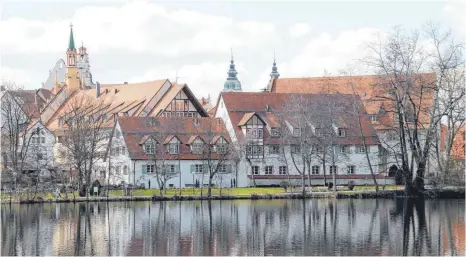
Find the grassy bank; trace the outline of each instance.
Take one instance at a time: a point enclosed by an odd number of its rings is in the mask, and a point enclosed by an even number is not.
[[[84,202],[88,201],[92,202],[109,201],[165,201],[200,200],[224,200],[247,199],[289,199],[312,198],[385,198],[404,197],[404,193],[403,188],[387,187],[383,190],[379,190],[379,192],[375,192],[375,187],[365,186],[355,187],[352,191],[345,188],[341,188],[335,193],[332,191],[318,191],[314,189],[313,192],[309,192],[302,196],[300,188],[295,188],[291,194],[290,190],[285,191],[283,188],[243,188],[221,189],[212,189],[212,196],[207,198],[207,189],[204,189],[201,194],[201,189],[182,189],[182,196],[178,195],[179,191],[175,189],[170,189],[162,196],[159,195],[159,190],[155,189],[145,189],[135,190],[132,196],[123,196],[123,190],[116,190],[110,191],[109,197],[79,197],[76,192],[76,199],[71,192],[66,197],[62,194],[61,199],[55,199],[54,194],[38,194],[34,200],[28,200],[24,197],[12,197],[12,203],[33,203],[56,202]],[[433,190],[427,190],[423,196],[427,198],[465,198],[465,188],[449,188],[451,189]],[[2,203],[9,203],[9,194],[2,194]]]

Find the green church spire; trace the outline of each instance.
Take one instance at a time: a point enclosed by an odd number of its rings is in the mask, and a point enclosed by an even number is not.
[[[72,28],[73,26],[74,25],[70,24],[70,32],[69,43],[68,50],[74,50],[75,48],[73,33],[73,29]]]

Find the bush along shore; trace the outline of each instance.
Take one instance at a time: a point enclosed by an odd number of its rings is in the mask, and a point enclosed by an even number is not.
[[[215,195],[211,196],[203,195],[184,195],[180,196],[176,195],[164,196],[155,195],[151,196],[121,196],[99,197],[80,197],[64,199],[44,199],[40,197],[36,198],[33,200],[21,200],[13,199],[11,203],[20,204],[43,203],[65,203],[88,202],[108,202],[137,201],[186,201],[209,200],[227,200],[248,199],[252,200],[265,199],[290,199],[325,198],[335,198],[339,199],[356,198],[360,199],[391,198],[399,198],[406,197],[404,190],[389,190],[387,191],[337,191],[336,193],[331,191],[325,192],[315,192],[302,194],[302,192],[270,194],[258,194],[254,193],[245,195]],[[436,199],[465,198],[465,188],[452,188],[450,189],[431,189],[427,190],[421,195],[418,197],[430,199]],[[2,199],[2,204],[6,204],[10,203],[9,199]]]

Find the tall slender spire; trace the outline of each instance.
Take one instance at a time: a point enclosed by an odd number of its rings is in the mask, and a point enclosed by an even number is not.
[[[280,75],[278,72],[278,69],[276,64],[275,49],[274,50],[274,59],[273,61],[272,72],[270,73],[270,77],[273,78],[277,79]]]
[[[230,49],[231,55],[230,67],[228,73],[227,71],[228,76],[227,79],[224,84],[224,91],[240,91],[242,90],[240,81],[238,80],[237,76],[238,72],[236,71],[233,57],[233,53],[232,49]]]
[[[74,50],[75,48],[74,38],[73,33],[73,26],[74,25],[70,24],[70,32],[69,43],[68,50]]]

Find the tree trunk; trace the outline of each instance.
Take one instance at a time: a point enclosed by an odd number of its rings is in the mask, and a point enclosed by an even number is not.
[[[424,191],[424,178],[425,166],[426,166],[425,162],[419,162],[417,172],[414,183],[414,186],[416,193],[420,193]]]
[[[210,199],[211,195],[211,189],[212,179],[212,175],[209,175],[209,179],[208,192],[208,196]]]
[[[327,186],[326,170],[326,164],[325,155],[322,161],[323,167],[324,182],[324,186]]]

